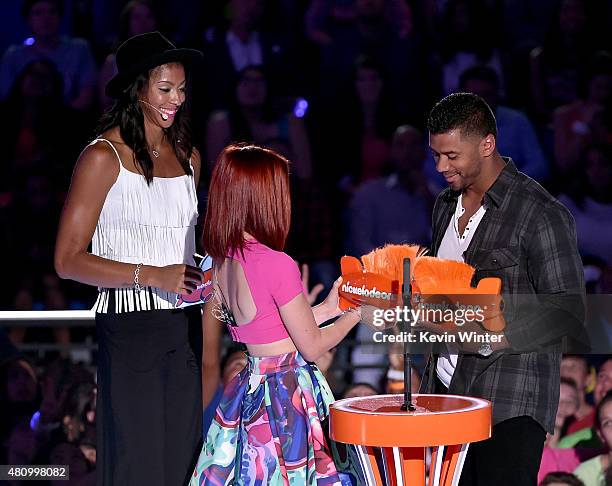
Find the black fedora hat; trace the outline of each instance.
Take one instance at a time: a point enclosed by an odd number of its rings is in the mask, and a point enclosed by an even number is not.
[[[143,73],[157,66],[173,62],[179,62],[185,64],[197,62],[202,59],[202,53],[194,49],[177,48],[159,32],[150,32],[144,34],[133,36],[120,45],[116,53],[116,62],[118,74],[107,83],[105,90],[106,95],[112,98],[119,98],[139,74]]]

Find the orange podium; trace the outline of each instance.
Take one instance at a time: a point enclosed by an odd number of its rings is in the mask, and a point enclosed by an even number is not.
[[[350,398],[337,401],[330,406],[330,436],[336,441],[360,446],[362,464],[366,473],[367,486],[425,486],[426,475],[425,466],[426,448],[432,448],[431,464],[427,486],[454,486],[458,483],[468,447],[470,443],[486,439],[491,436],[492,413],[491,403],[483,399],[453,395],[419,394],[412,395],[412,404],[416,406],[416,411],[404,411],[400,408],[404,402],[404,396],[399,394]]]

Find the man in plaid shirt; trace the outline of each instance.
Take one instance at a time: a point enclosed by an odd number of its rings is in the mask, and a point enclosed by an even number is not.
[[[439,171],[450,185],[438,196],[433,211],[432,254],[444,258],[467,262],[476,268],[473,286],[483,277],[500,277],[504,296],[506,327],[501,336],[501,342],[447,350],[429,361],[427,391],[481,397],[493,403],[493,431],[491,439],[470,445],[460,485],[535,485],[546,433],[553,431],[560,386],[560,356],[566,342],[584,342],[584,285],[581,261],[578,253],[574,221],[568,210],[532,179],[517,170],[512,160],[501,156],[496,149],[496,121],[490,108],[482,98],[468,93],[454,93],[436,103],[429,116],[430,147]],[[457,329],[470,330],[470,324]]]

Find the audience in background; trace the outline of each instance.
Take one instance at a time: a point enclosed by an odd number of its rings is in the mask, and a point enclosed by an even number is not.
[[[595,418],[595,425],[598,436],[606,450],[606,453],[595,457],[584,462],[577,467],[574,471],[574,475],[580,479],[587,486],[595,486],[605,484],[606,473],[610,469],[612,456],[612,393],[608,392],[601,400],[597,406]]]
[[[416,28],[417,24],[413,24],[413,28],[409,28],[410,3],[406,3],[399,9],[397,0],[354,0],[354,11],[340,18],[327,18],[325,24],[326,41],[317,43],[320,63],[318,67],[313,66],[319,73],[317,90],[323,103],[336,108],[338,99],[346,92],[352,76],[355,60],[361,55],[369,56],[377,60],[388,75],[387,88],[399,112],[410,120],[417,118],[421,121],[426,99],[422,94],[428,90],[427,79],[428,75],[423,56],[421,35]],[[311,8],[317,8],[318,4],[314,2]],[[395,10],[397,14],[387,14]],[[334,2],[339,5],[347,2]]]
[[[547,435],[538,477],[538,482],[542,481],[546,475],[552,472],[572,472],[580,463],[580,459],[575,449],[558,449],[558,443],[560,439],[564,434],[569,420],[571,420],[578,409],[579,399],[579,393],[575,382],[568,378],[562,377],[560,384],[559,404],[555,420],[554,433]]]
[[[97,77],[97,68],[88,43],[84,40],[60,35],[60,24],[65,3],[61,0],[24,0],[22,12],[33,36],[24,45],[12,45],[6,52],[0,62],[0,98],[6,98],[14,81],[25,66],[36,60],[45,59],[51,61],[62,75],[64,100],[70,106],[79,110],[89,110],[95,101]]]
[[[545,476],[539,484],[539,486],[585,486],[585,484],[573,474],[569,473],[559,472],[551,472]]]
[[[346,248],[348,254],[360,256],[386,243],[412,243],[428,246],[430,242],[430,216],[434,198],[423,169],[426,156],[423,135],[420,131],[410,125],[402,125],[396,129],[393,135],[385,165],[391,174],[366,181],[356,189],[350,202]]]
[[[0,168],[3,179],[0,185],[7,189],[12,189],[29,174],[47,171],[53,176],[53,184],[57,191],[66,189],[72,168],[66,162],[77,155],[79,140],[85,136],[86,123],[82,115],[77,111],[65,105],[62,99],[62,75],[50,60],[40,59],[26,64],[16,77],[7,96],[0,106],[4,115],[0,120],[0,142],[4,148],[4,162]]]
[[[582,169],[573,182],[568,184],[566,191],[559,196],[559,200],[569,209],[575,219],[579,250],[583,258],[588,257],[595,258],[607,265],[612,265],[612,199],[612,145],[602,145],[598,144],[587,147],[582,158]]]
[[[124,41],[133,36],[157,30],[159,30],[159,25],[158,16],[154,10],[152,3],[148,0],[130,0],[123,8],[120,14],[119,21],[119,30],[117,39],[113,46],[112,51],[105,59],[100,69],[98,84],[98,95],[101,109],[106,110],[112,106],[113,100],[105,95],[105,87],[107,82],[117,74],[117,67],[114,52]]]
[[[498,88],[503,95],[505,89],[501,55],[498,46],[499,33],[495,31],[495,23],[491,20],[495,14],[491,11],[486,2],[478,0],[449,0],[442,16],[440,28],[440,51],[442,66],[442,94],[446,95],[458,91],[461,74],[467,69],[476,65],[489,67],[495,71],[498,79]]]
[[[33,363],[28,359],[17,354],[11,359],[3,363],[0,367],[0,413],[2,417],[0,424],[0,437],[6,437],[13,427],[23,420],[29,420],[37,408],[40,400],[40,393],[38,379]],[[0,458],[4,458],[6,451],[0,454]],[[0,440],[0,448],[3,445]]]
[[[582,169],[580,160],[588,146],[594,142],[606,142],[602,138],[602,118],[612,99],[612,56],[605,52],[599,52],[592,59],[587,72],[581,78],[579,99],[567,105],[561,106],[554,111],[553,121],[554,137],[554,175],[561,180],[581,173]]]
[[[557,445],[561,448],[585,448],[598,449],[602,447],[601,437],[597,433],[596,425],[597,409],[595,409],[592,413],[584,417],[581,422],[582,428],[561,439]],[[612,388],[612,357],[601,364],[597,374],[597,379],[593,393],[594,405],[598,407],[606,395]]]
[[[594,388],[595,382],[595,374],[590,373],[591,369],[584,356],[576,355],[564,355],[561,362],[560,374],[562,378],[573,381],[577,391],[578,406],[573,415],[574,419],[568,426],[566,433],[570,434],[592,424],[592,419],[587,418],[593,416],[594,412],[594,406],[586,402],[586,395]]]
[[[330,168],[331,176],[339,179],[340,188],[349,194],[363,181],[377,178],[388,172],[391,136],[400,118],[388,89],[387,78],[382,66],[371,57],[360,57],[356,62],[353,81],[348,97],[332,120],[328,127],[328,137],[326,142],[333,152],[334,167]],[[346,143],[334,143],[336,137]]]
[[[234,97],[233,82],[248,66],[260,66],[268,72],[270,88],[285,95],[291,93],[296,82],[293,64],[299,62],[289,46],[285,44],[281,36],[272,31],[260,29],[266,4],[263,0],[228,0],[226,6],[229,18],[227,24],[214,26],[204,32],[203,45],[205,64],[205,75],[208,92],[209,104],[213,109],[228,109]]]
[[[232,103],[229,110],[214,112],[210,117],[206,131],[207,161],[213,163],[223,148],[231,142],[253,142],[267,147],[270,142],[283,141],[293,155],[292,175],[300,179],[307,179],[311,177],[312,164],[308,136],[302,120],[292,113],[282,112],[275,105],[264,69],[260,66],[248,65],[239,72]]]
[[[594,18],[590,11],[594,3],[583,0],[561,0],[554,16],[551,20],[551,26],[542,45],[535,48],[531,53],[530,63],[531,69],[530,75],[531,93],[534,104],[534,115],[541,121],[550,121],[553,110],[561,106],[574,102],[579,97],[579,79],[592,53],[603,48],[602,42],[595,37],[600,33],[594,24]]]
[[[475,66],[464,71],[459,78],[460,91],[472,92],[485,99],[494,112],[497,123],[498,135],[496,142],[500,153],[512,158],[518,169],[538,181],[545,181],[549,175],[548,163],[541,148],[536,132],[532,124],[523,112],[500,104],[500,88],[498,75],[495,70],[487,66]]]
[[[347,22],[354,21],[357,17],[358,13],[357,6],[358,1],[336,1],[314,0],[310,5],[304,19],[307,36],[314,42],[321,45],[331,44],[333,40],[327,30],[329,27],[328,23],[339,22]],[[414,26],[413,23],[413,16],[411,8],[407,3],[402,0],[389,0],[385,6],[385,16],[389,22],[397,31],[399,37],[404,38],[410,35]]]
[[[367,383],[353,383],[347,387],[344,393],[342,398],[350,398],[370,396],[378,394],[378,390],[371,385]]]
[[[40,380],[35,368],[27,359],[18,356],[2,366],[0,383],[2,387],[0,405],[3,417],[0,446],[0,458],[4,463],[16,465],[53,464],[71,464],[70,476],[74,479],[91,475],[95,467],[95,389],[93,375],[83,365],[76,365],[67,360],[56,360],[47,365]]]

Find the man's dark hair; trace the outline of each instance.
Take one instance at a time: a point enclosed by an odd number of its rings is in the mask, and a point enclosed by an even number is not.
[[[454,93],[447,96],[434,105],[428,116],[427,125],[430,134],[440,134],[448,132],[455,129],[459,129],[462,136],[466,136],[477,135],[483,137],[489,134],[493,134],[497,138],[497,129],[495,117],[490,107],[480,96],[470,93]]]
[[[467,69],[460,75],[459,82],[460,89],[465,89],[467,83],[472,80],[484,81],[494,86],[496,90],[499,88],[499,77],[494,69],[488,66],[482,65],[478,65]]]

